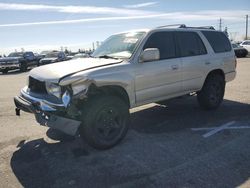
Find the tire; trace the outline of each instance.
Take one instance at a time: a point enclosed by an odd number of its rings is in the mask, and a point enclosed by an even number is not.
[[[5,69],[1,71],[3,74],[7,74],[8,73],[8,69]]]
[[[80,136],[91,146],[97,149],[102,149],[100,150],[108,149],[114,146],[120,142],[125,136],[128,130],[129,126],[129,109],[127,105],[119,98],[115,96],[98,96],[91,99],[84,104],[82,124],[80,128]]]
[[[27,70],[27,64],[24,62],[22,62],[20,66],[20,71],[22,72],[26,72]]]
[[[199,104],[203,109],[208,110],[212,110],[217,109],[223,100],[225,89],[225,81],[223,77],[219,74],[212,74],[208,76],[205,82],[201,91],[197,93],[197,99]]]

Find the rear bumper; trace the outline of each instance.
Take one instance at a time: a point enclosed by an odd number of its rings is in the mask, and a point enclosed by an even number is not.
[[[57,129],[65,133],[73,136],[77,134],[78,129],[81,123],[80,121],[75,120],[58,115],[58,114],[62,113],[66,111],[62,104],[56,104],[50,103],[41,99],[35,98],[30,96],[22,90],[20,96],[15,96],[14,101],[16,108],[17,115],[19,115],[19,111],[21,110],[25,112],[32,113],[34,114],[37,122],[41,125]]]
[[[231,71],[233,72],[226,73],[225,76],[225,81],[228,82],[229,82],[235,79],[236,75],[236,71]]]

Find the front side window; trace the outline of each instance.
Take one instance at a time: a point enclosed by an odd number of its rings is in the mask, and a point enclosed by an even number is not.
[[[129,33],[125,33],[114,35],[110,37],[106,40],[104,42],[100,47],[96,49],[92,55],[94,57],[104,57],[123,58],[130,58],[134,51],[136,47],[136,46],[146,33],[147,32],[127,32]]]
[[[175,58],[176,56],[176,48],[174,38],[174,33],[172,32],[157,32],[155,33],[154,33],[149,37],[144,46],[143,49],[144,50],[148,48],[158,48],[160,52],[160,60],[165,59]]]
[[[209,42],[213,49],[215,53],[218,53],[231,51],[232,47],[231,46],[231,42],[230,44],[229,40],[224,33],[215,31],[202,31],[202,32]]]
[[[205,47],[201,39],[197,33],[193,32],[176,32],[176,37],[179,47],[180,51],[180,55],[181,57],[194,56],[200,55],[207,54],[206,48]]]

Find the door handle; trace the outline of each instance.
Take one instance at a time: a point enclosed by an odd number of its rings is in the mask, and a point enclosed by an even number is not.
[[[173,65],[171,66],[172,70],[176,70],[180,67],[177,65]]]
[[[205,65],[210,65],[212,63],[210,62],[205,62]]]

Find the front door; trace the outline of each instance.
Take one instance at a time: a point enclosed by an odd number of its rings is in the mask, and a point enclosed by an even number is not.
[[[136,80],[135,78],[136,101],[137,105],[139,105],[164,99],[169,98],[181,92],[181,87],[182,83],[181,81],[182,77],[181,62],[180,58],[177,58],[176,51],[175,41],[173,32],[166,31],[162,31],[153,33],[147,40],[142,50],[149,48],[158,48],[160,52],[160,59],[156,61],[139,63],[136,64],[135,68]]]

